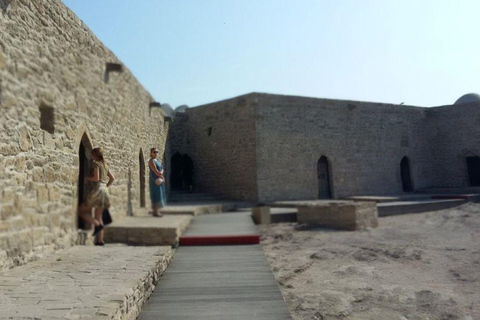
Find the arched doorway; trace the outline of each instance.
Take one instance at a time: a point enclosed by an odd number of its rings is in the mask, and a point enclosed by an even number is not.
[[[170,185],[172,190],[178,190],[182,189],[182,158],[181,154],[177,152],[172,156],[171,161],[171,166]]]
[[[139,154],[139,164],[140,168],[139,172],[140,190],[140,207],[145,207],[146,205],[145,190],[146,186],[145,173],[145,162],[144,158],[143,151],[144,150],[140,149]]]
[[[402,187],[404,192],[409,192],[413,191],[413,185],[411,177],[411,172],[410,167],[409,160],[406,156],[404,157],[403,157],[400,164],[401,168],[401,173]]]
[[[330,172],[329,162],[326,156],[321,156],[317,163],[317,167],[318,187],[319,185],[318,192],[318,199],[332,199]]]
[[[478,156],[468,156],[467,158],[466,156],[467,164],[468,174],[470,186],[480,186],[480,157]]]
[[[193,189],[194,167],[194,165],[192,159],[186,154],[185,154],[183,155],[182,156],[182,185],[184,190],[192,193]]]
[[[91,158],[91,151],[93,148],[92,144],[89,138],[85,132],[81,139],[79,146],[79,172],[77,189],[78,199],[78,208],[85,201],[86,193],[86,186],[84,180],[88,173],[88,169]],[[91,229],[91,224],[87,222],[82,219],[77,215],[77,225],[78,229]]]

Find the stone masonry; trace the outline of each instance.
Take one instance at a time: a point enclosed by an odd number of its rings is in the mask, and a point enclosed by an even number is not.
[[[470,187],[466,156],[480,156],[480,147],[477,142],[480,137],[480,102],[428,108],[367,102],[324,99],[256,93],[252,93],[227,100],[187,109],[180,122],[173,124],[172,131],[176,132],[175,139],[170,141],[173,148],[191,156],[198,172],[197,183],[199,191],[213,192],[234,199],[256,201],[295,200],[317,199],[319,195],[319,179],[317,173],[317,164],[323,155],[329,161],[331,197],[337,199],[355,195],[382,195],[403,193],[401,163],[404,158],[408,159],[413,190],[435,187]],[[209,128],[213,128],[209,136]]]
[[[113,219],[118,220],[127,215],[127,211],[140,209],[140,156],[148,160],[150,148],[156,146],[163,153],[169,124],[164,122],[164,113],[158,108],[148,108],[153,99],[132,74],[93,34],[81,20],[59,0],[0,0],[0,203],[0,270],[35,259],[44,252],[73,245],[77,237],[77,220],[78,188],[80,165],[79,148],[83,146],[88,161],[92,147],[103,146],[106,161],[117,180],[110,189]],[[148,187],[145,194],[148,200]]]

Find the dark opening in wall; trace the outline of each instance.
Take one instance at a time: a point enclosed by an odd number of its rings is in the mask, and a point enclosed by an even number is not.
[[[212,127],[209,127],[208,130],[208,136],[211,136],[212,134]]]
[[[54,128],[55,123],[54,114],[54,108],[43,104],[39,106],[40,113],[40,128],[52,134],[53,134],[55,129]]]
[[[109,79],[109,73],[111,72],[115,72],[122,73],[123,71],[123,65],[118,63],[106,63],[106,67],[104,77],[105,82],[108,83]]]
[[[480,157],[476,156],[469,156],[466,158],[467,162],[467,166],[470,185],[471,186],[480,186]]]

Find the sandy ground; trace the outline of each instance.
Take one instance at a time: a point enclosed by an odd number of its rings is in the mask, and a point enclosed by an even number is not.
[[[449,319],[480,320],[480,204],[466,204],[460,207],[441,211],[380,218],[378,228],[360,232],[349,232],[314,229],[307,230],[304,226],[295,223],[281,224],[260,227],[263,248],[294,319],[323,320],[335,319],[362,320],[371,319],[392,320]]]

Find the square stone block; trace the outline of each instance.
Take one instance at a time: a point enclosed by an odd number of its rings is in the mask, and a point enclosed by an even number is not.
[[[323,203],[317,203],[310,205],[298,206],[297,221],[300,223],[306,223],[315,226],[346,230],[364,230],[367,228],[374,228],[378,226],[378,214],[376,202],[361,202],[339,201],[326,201]]]
[[[252,210],[252,216],[255,223],[256,224],[270,224],[271,222],[270,207],[266,206],[263,206],[259,207],[253,207]]]

